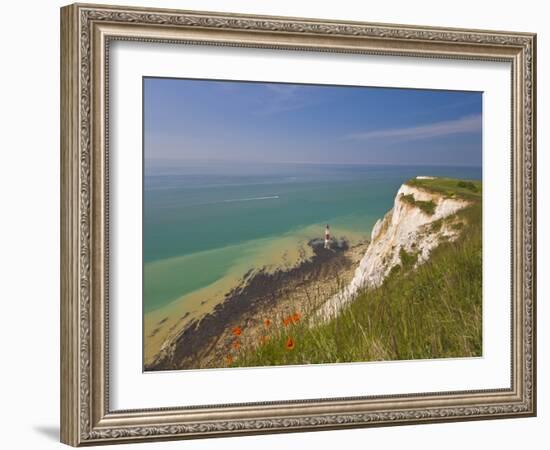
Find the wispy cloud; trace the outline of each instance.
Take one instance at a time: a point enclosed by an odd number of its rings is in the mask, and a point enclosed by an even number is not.
[[[268,115],[281,113],[301,109],[311,105],[312,101],[305,94],[304,90],[301,86],[286,84],[265,84],[267,94],[265,100],[265,102],[262,107],[261,114]]]
[[[279,95],[283,97],[288,97],[294,95],[301,87],[297,85],[289,84],[264,84],[267,90]]]
[[[457,119],[410,127],[383,129],[352,133],[346,136],[347,139],[354,140],[389,140],[393,141],[412,140],[417,140],[433,138],[459,134],[475,133],[481,130],[482,123],[481,114],[467,116]]]

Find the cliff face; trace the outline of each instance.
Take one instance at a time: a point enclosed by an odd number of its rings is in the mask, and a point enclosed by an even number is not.
[[[383,218],[378,220],[372,230],[370,244],[358,267],[350,284],[339,293],[327,301],[319,310],[319,317],[325,320],[337,314],[343,306],[352,300],[360,290],[379,286],[396,265],[411,264],[415,267],[427,260],[431,252],[443,240],[454,240],[460,233],[459,218],[454,219],[450,217],[470,203],[458,198],[448,198],[439,193],[403,184],[398,191],[394,201],[394,206]]]

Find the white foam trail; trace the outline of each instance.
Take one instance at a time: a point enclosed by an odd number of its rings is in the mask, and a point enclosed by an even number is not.
[[[275,195],[275,196],[255,197],[251,198],[231,199],[226,200],[222,200],[222,202],[228,203],[235,202],[240,202],[249,201],[260,200],[275,199],[279,199],[279,195]]]

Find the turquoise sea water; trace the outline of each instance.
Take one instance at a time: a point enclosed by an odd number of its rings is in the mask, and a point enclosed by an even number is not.
[[[278,241],[283,251],[283,238],[293,237],[304,240],[321,236],[308,234],[322,231],[325,223],[329,223],[335,237],[350,234],[368,236],[376,220],[384,215],[392,206],[396,191],[403,182],[417,175],[446,176],[469,179],[481,179],[481,167],[467,167],[352,165],[300,165],[224,164],[220,163],[183,165],[155,164],[145,160],[143,220],[144,312],[150,312],[199,289],[206,287],[233,271],[246,271],[261,263],[262,249],[269,246],[271,256],[278,252]]]

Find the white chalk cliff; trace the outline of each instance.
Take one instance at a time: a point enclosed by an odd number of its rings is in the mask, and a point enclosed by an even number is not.
[[[470,203],[461,199],[450,198],[438,193],[409,185],[404,183],[398,191],[394,201],[394,206],[383,218],[378,220],[372,230],[370,244],[358,267],[350,284],[340,292],[328,300],[319,310],[317,317],[326,320],[338,314],[342,307],[354,299],[359,291],[381,285],[384,280],[394,266],[401,264],[401,250],[417,255],[415,266],[421,264],[427,260],[431,252],[443,239],[450,240],[457,239],[459,232],[458,227],[453,227],[453,220],[441,221],[440,226],[435,226],[434,222],[452,215]],[[426,202],[432,202],[436,205],[432,214],[423,210],[413,202]],[[411,194],[415,201],[409,201]],[[418,179],[426,179],[430,177],[418,177]]]

